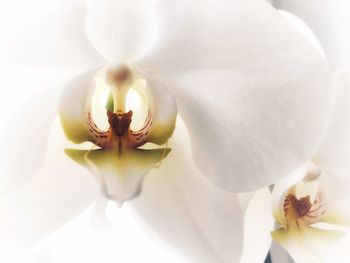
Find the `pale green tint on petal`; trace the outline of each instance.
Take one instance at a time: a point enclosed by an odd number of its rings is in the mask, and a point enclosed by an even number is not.
[[[244,246],[242,255],[240,263],[259,263],[264,262],[270,248],[272,239],[270,233],[274,228],[274,221],[271,208],[272,203],[270,190],[266,188],[256,192],[253,196],[247,207],[245,211],[244,232]]]
[[[97,178],[97,180],[101,182],[103,192],[108,198],[121,203],[125,201],[129,200],[138,196],[142,190],[142,182],[147,173],[153,168],[157,168],[157,166],[169,153],[171,149],[161,149],[149,150],[126,148],[122,148],[120,155],[118,148],[110,148],[112,149],[82,150],[66,149],[66,154],[75,161],[89,169]]]
[[[236,194],[223,191],[215,186],[199,172],[192,161],[189,146],[189,138],[182,121],[178,119],[174,135],[169,141],[169,146],[172,150],[168,157],[163,160],[159,170],[152,170],[145,179],[140,197],[130,202],[134,209],[145,224],[170,246],[186,257],[194,262],[217,263],[224,263],[238,262],[241,255],[243,232],[243,215]]]
[[[94,179],[90,177],[88,172],[71,161],[63,152],[62,147],[65,143],[66,139],[61,131],[59,121],[56,120],[50,134],[47,158],[44,166],[38,175],[29,182],[14,192],[4,197],[0,200],[0,257],[19,253],[28,248],[32,247],[48,235],[61,226],[71,220],[91,204],[96,198],[98,194],[98,188]]]
[[[276,8],[286,10],[300,17],[315,33],[322,45],[327,57],[334,68],[338,69],[344,67],[348,67],[350,64],[350,50],[349,52],[350,37],[348,31],[348,26],[350,22],[348,13],[350,5],[348,0],[321,0],[274,0],[273,3]]]
[[[5,194],[24,184],[37,174],[44,163],[46,156],[49,130],[57,113],[57,106],[60,91],[66,80],[70,78],[73,72],[60,70],[47,70],[40,68],[8,67],[0,69],[1,95],[0,112],[1,126],[0,135],[2,139],[1,143],[0,164],[1,170],[0,195]]]
[[[88,118],[92,102],[92,97],[95,89],[94,78],[98,70],[96,69],[90,71],[83,73],[72,79],[69,83],[65,85],[60,101],[59,108],[59,114],[63,130],[69,140],[75,143],[82,143],[86,141],[96,142],[96,139],[93,134],[89,131]]]
[[[295,261],[299,263],[318,263],[322,261],[330,250],[345,234],[342,232],[330,230],[323,230],[311,227],[303,227],[300,231],[291,229],[288,230],[280,229],[272,232],[272,236],[275,241],[280,245],[285,248]]]
[[[105,59],[114,63],[126,63],[131,62],[143,53],[149,46],[153,44],[156,32],[157,24],[154,11],[156,1],[132,0],[87,0],[87,12],[85,22],[85,28],[87,36],[93,45]]]
[[[202,1],[183,1],[161,2],[159,6],[161,31],[158,44],[137,64],[165,86],[176,97],[179,113],[189,130],[194,159],[200,170],[212,181],[225,190],[242,192],[255,190],[273,183],[297,169],[317,151],[325,132],[333,95],[330,69],[323,56],[283,17],[265,1],[255,0],[244,0],[224,1],[220,4],[212,0]]]
[[[2,4],[0,12],[0,29],[1,33],[0,52],[0,64],[4,65],[27,66],[31,67],[36,66],[40,67],[40,70],[51,68],[59,69],[76,68],[82,70],[100,65],[104,60],[94,49],[87,39],[84,30],[85,0],[53,0],[49,1],[43,0],[13,0]]]
[[[342,70],[336,74],[335,78],[336,96],[334,102],[334,106],[332,111],[331,120],[326,136],[320,148],[313,161],[322,169],[329,173],[332,176],[342,177],[345,180],[350,182],[350,123],[349,119],[350,113],[350,70]]]
[[[175,99],[169,92],[166,87],[150,76],[143,75],[147,82],[147,90],[146,88],[148,99],[150,100],[152,116],[152,122],[151,126],[149,130],[149,135],[145,139],[146,141],[161,145],[162,144],[166,143],[173,133],[175,128],[177,113],[177,108]]]

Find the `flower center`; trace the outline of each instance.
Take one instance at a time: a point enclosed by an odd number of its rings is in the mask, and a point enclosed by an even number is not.
[[[114,113],[110,111],[107,111],[108,121],[110,125],[111,130],[113,131],[116,136],[121,137],[125,135],[129,130],[131,122],[132,112],[132,111],[127,112],[129,113]]]
[[[102,148],[109,148],[113,147],[119,149],[119,155],[123,147],[133,148],[137,148],[147,143],[153,123],[153,114],[152,107],[148,104],[148,114],[142,125],[140,130],[133,131],[131,128],[133,114],[133,110],[126,111],[126,106],[127,96],[130,89],[135,83],[139,83],[140,79],[126,66],[122,66],[106,71],[105,80],[110,89],[110,93],[106,109],[109,127],[107,131],[100,130],[96,124],[90,111],[88,114],[88,119],[89,131],[94,136],[96,145]]]
[[[296,218],[301,218],[305,216],[309,213],[312,206],[312,204],[310,201],[310,196],[303,197],[299,199],[296,198],[295,195],[289,194],[285,199],[284,206],[284,210],[286,217],[291,211]]]

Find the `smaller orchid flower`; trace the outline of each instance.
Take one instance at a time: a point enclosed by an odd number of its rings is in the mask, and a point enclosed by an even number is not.
[[[350,144],[350,128],[349,123],[350,109],[349,105],[350,97],[350,77],[349,72],[342,72],[337,75],[336,84],[338,93],[334,105],[330,126],[321,148],[311,161],[307,163],[288,178],[282,180],[275,185],[273,190],[274,212],[275,221],[282,227],[272,233],[273,239],[283,246],[297,262],[329,262],[329,254],[333,246],[339,243],[342,237],[347,234],[348,229],[343,227],[350,227],[350,210],[349,206],[350,194],[350,176],[349,172]]]

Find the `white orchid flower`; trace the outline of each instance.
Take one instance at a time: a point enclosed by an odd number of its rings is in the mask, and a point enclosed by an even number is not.
[[[16,245],[29,246],[72,218],[95,200],[98,195],[96,180],[89,175],[91,170],[103,186],[105,196],[116,201],[130,200],[139,215],[162,237],[186,256],[196,262],[237,262],[241,256],[243,215],[235,192],[251,191],[270,184],[294,170],[311,157],[319,146],[325,131],[332,95],[330,70],[323,56],[298,32],[266,2],[258,0],[211,1],[138,1],[92,0],[87,2],[85,21],[78,0],[68,20],[61,21],[56,15],[67,9],[72,2],[61,1],[54,6],[52,16],[44,14],[52,23],[43,20],[34,25],[21,25],[29,35],[37,31],[43,33],[48,43],[44,44],[41,37],[26,41],[6,42],[5,46],[11,46],[16,51],[3,53],[4,63],[38,65],[54,66],[49,70],[40,68],[40,73],[9,73],[9,86],[19,86],[18,91],[25,93],[30,82],[43,95],[43,103],[34,98],[36,111],[32,110],[33,102],[15,96],[21,120],[10,134],[16,141],[5,142],[9,155],[3,165],[5,170],[4,192],[29,182],[2,200],[0,209],[4,215],[1,227],[6,248]],[[57,73],[57,68],[70,67],[83,64],[79,71],[87,69],[66,84],[58,107],[65,138],[57,120],[51,129],[45,165],[41,168],[47,143],[48,129],[57,113],[58,95],[63,77]],[[144,126],[137,128],[136,117],[128,112],[128,92],[137,91],[145,111],[140,112],[147,116]],[[100,89],[103,95],[106,89],[112,93],[113,103],[98,108]],[[140,149],[145,143],[164,144],[168,141],[167,147]],[[97,148],[69,144],[68,140],[75,143],[92,142]],[[98,110],[103,111],[104,121],[99,118]],[[26,76],[35,79],[35,83],[26,81]],[[79,166],[75,161],[86,166],[90,171]],[[65,150],[71,159],[64,152],[67,144],[72,150]],[[151,168],[160,163],[160,170]],[[42,129],[31,127],[34,122]],[[30,43],[29,47],[21,46],[22,43]],[[84,20],[87,39],[84,34]]]
[[[273,239],[283,246],[297,262],[329,262],[337,257],[331,252],[335,250],[334,246],[342,247],[348,250],[350,246],[344,246],[343,240],[344,236],[349,235],[350,225],[349,193],[350,181],[349,172],[350,140],[349,136],[350,130],[348,121],[350,110],[349,106],[350,95],[349,91],[350,83],[349,70],[338,73],[336,78],[337,94],[331,121],[327,135],[320,149],[313,159],[288,178],[282,180],[275,185],[273,191],[274,217],[282,227],[272,233]],[[347,262],[348,258],[340,258],[335,262]]]

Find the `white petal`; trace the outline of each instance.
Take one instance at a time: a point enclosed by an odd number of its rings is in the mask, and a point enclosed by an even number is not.
[[[1,175],[0,192],[0,196],[8,192],[21,185],[37,174],[45,159],[46,150],[49,130],[53,120],[57,112],[57,105],[60,89],[63,84],[71,73],[69,72],[51,71],[35,68],[30,69],[22,68],[1,68],[2,75],[0,79],[1,85],[1,103],[0,108],[1,124],[0,135],[2,139],[0,165],[2,169]]]
[[[259,263],[264,262],[270,248],[272,239],[271,238],[271,232],[274,228],[274,220],[272,215],[271,202],[271,194],[268,188],[266,188],[256,192],[253,197],[248,206],[245,212],[244,233],[244,244],[243,253],[241,258],[240,263]]]
[[[311,157],[318,147],[324,134],[332,95],[331,77],[329,68],[319,52],[313,49],[308,41],[298,33],[267,3],[262,1],[248,0],[225,1],[219,5],[215,1],[206,0],[197,5],[193,2],[182,5],[177,2],[167,3],[163,11],[165,20],[160,24],[165,28],[159,46],[139,63],[140,67],[162,83],[176,98],[179,112],[189,129],[194,157],[199,169],[211,180],[224,189],[232,191],[250,191],[270,184],[295,170]],[[179,23],[178,29],[173,27]]]
[[[348,231],[347,235],[334,245],[331,249],[327,255],[324,260],[324,263],[331,262],[343,263],[347,263],[349,258],[350,258],[350,234]]]
[[[324,198],[327,203],[326,211],[322,217],[322,222],[323,222],[340,226],[350,226],[350,211],[349,207],[350,195],[349,189],[350,185],[350,180],[344,180],[344,178],[336,176],[336,174],[327,174],[325,171],[320,178],[319,183],[320,188],[324,193]]]
[[[77,67],[87,68],[99,65],[103,60],[93,48],[87,39],[84,32],[84,25],[85,5],[84,0],[71,1],[67,0],[54,0],[49,2],[44,0],[34,0],[29,2],[25,0],[15,0],[2,5],[0,12],[0,29],[2,36],[2,40],[0,44],[0,58],[1,64],[32,65],[56,67],[61,66],[66,68]]]
[[[326,136],[318,153],[314,159],[314,162],[320,167],[333,175],[338,176],[350,181],[350,164],[349,160],[350,152],[350,124],[349,120],[350,112],[350,70],[338,72],[335,78],[336,96],[332,112],[331,121]]]
[[[156,23],[154,13],[154,7],[155,1],[129,0],[89,0],[87,3],[86,32],[89,39],[96,49],[109,61],[119,63],[123,63],[132,61],[136,58],[152,44],[155,34]]]
[[[330,62],[334,68],[339,68],[350,65],[350,53],[348,47],[350,43],[350,37],[348,33],[349,18],[348,14],[350,6],[348,0],[339,0],[335,1],[329,0],[325,0],[321,1],[317,0],[310,0],[306,1],[300,0],[275,0],[273,3],[275,7],[286,10],[298,16],[308,24],[318,37]]]
[[[154,232],[187,258],[196,262],[238,262],[241,253],[243,232],[241,209],[238,202],[236,194],[222,191],[201,176],[191,160],[190,153],[188,147],[189,138],[184,131],[184,126],[178,121],[174,136],[169,142],[172,151],[162,163],[159,170],[153,170],[145,179],[142,192],[139,198],[132,201],[131,203],[141,218]]]
[[[336,244],[343,235],[343,233],[341,232],[329,230],[321,230],[316,228],[310,227],[304,227],[301,233],[297,230],[282,230],[284,229],[277,230],[272,233],[273,239],[286,249],[295,261],[299,263],[316,263],[323,262],[322,259],[324,259],[332,247],[332,246]]]
[[[56,120],[55,125],[51,134],[47,160],[44,167],[38,176],[18,190],[0,200],[1,224],[0,222],[1,242],[1,255],[13,253],[19,253],[22,249],[26,249],[33,246],[47,235],[73,218],[93,202],[97,195],[97,184],[91,176],[65,156],[62,146],[65,138],[59,127],[59,121]]]

